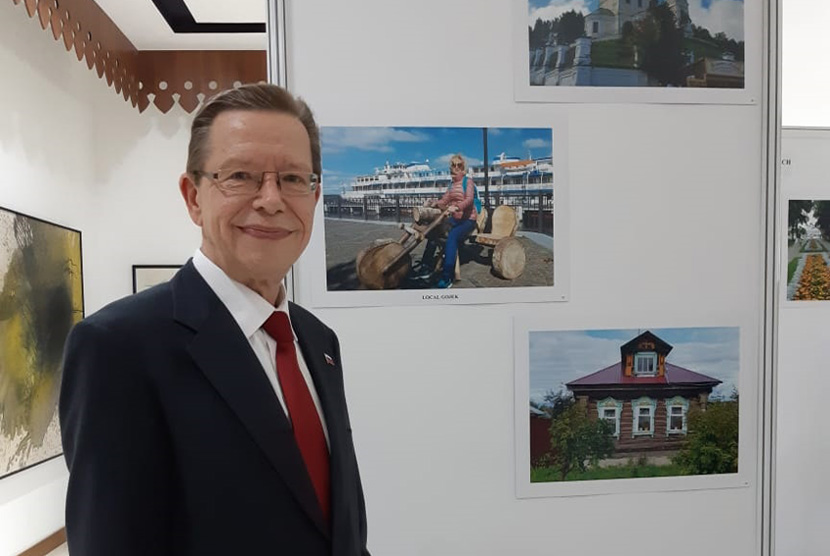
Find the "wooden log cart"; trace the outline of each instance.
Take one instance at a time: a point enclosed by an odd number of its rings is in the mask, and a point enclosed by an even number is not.
[[[404,232],[399,239],[379,239],[359,252],[356,258],[356,271],[360,283],[368,289],[397,289],[412,269],[411,252],[425,239],[436,241],[439,248],[436,258],[436,266],[441,264],[448,228],[449,211],[426,207],[417,207],[412,210],[413,222],[408,225],[401,223],[398,227]],[[518,225],[518,219],[514,208],[502,205],[493,212],[491,232],[487,233],[473,232],[467,240],[491,251],[491,264],[494,274],[506,280],[516,279],[523,273],[526,262],[525,248],[515,236]],[[487,219],[487,212],[483,210],[476,225],[476,230],[484,230]],[[456,256],[455,279],[460,279],[460,263]]]

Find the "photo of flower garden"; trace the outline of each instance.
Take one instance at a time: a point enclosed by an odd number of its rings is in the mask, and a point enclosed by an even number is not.
[[[787,246],[787,300],[796,301],[809,301],[830,300],[830,243],[830,200],[789,200]]]

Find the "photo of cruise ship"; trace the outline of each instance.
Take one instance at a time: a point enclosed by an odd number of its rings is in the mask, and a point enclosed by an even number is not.
[[[361,199],[368,194],[384,198],[400,195],[427,196],[441,196],[451,182],[450,171],[445,168],[433,168],[429,161],[391,164],[387,161],[382,167],[377,168],[370,174],[358,175],[343,194],[346,199]],[[521,158],[502,152],[491,160],[489,165],[471,166],[468,174],[481,188],[487,182],[489,195],[523,195],[529,192],[542,192],[550,194],[553,190],[553,167],[551,155],[535,158]]]
[[[551,235],[554,193],[553,130],[549,128],[445,128],[411,127],[323,127],[322,135],[324,211],[326,218],[406,221],[415,207],[442,196],[451,183],[449,160],[454,154],[461,154],[467,162],[467,175],[476,186],[482,205],[490,210],[501,205],[510,205],[519,213],[521,228]]]
[[[447,215],[432,214],[435,221],[423,219],[436,203],[452,187],[451,161],[464,160],[464,187],[474,187],[476,227],[460,242],[456,272],[451,286],[457,289],[492,289],[552,288],[554,284],[554,207],[560,192],[556,186],[557,171],[564,178],[563,169],[555,169],[554,158],[554,128],[418,127],[322,127],[321,134],[326,291],[336,292],[378,289],[406,291],[436,288],[436,272],[426,244],[433,242],[441,249],[449,226],[441,223]]]

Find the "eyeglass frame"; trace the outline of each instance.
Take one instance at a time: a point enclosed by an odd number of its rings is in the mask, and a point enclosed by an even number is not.
[[[209,172],[202,170],[194,170],[192,173],[197,180],[200,176],[208,178],[212,181],[221,192],[240,195],[246,194],[251,195],[258,193],[262,188],[265,182],[265,176],[268,174],[274,174],[276,179],[276,183],[281,193],[285,194],[281,180],[281,174],[290,175],[309,175],[309,179],[308,192],[295,194],[289,193],[286,196],[301,198],[312,194],[317,190],[320,185],[320,176],[313,172],[283,171],[273,171],[251,172],[247,170],[234,170],[234,172],[239,171],[245,172],[249,174],[253,177],[259,174],[258,187],[254,190],[249,192],[241,193],[222,186],[218,176],[225,170],[220,169],[218,172]]]
[[[464,169],[466,168],[466,164],[462,161],[458,162],[450,162],[450,168],[457,168]]]

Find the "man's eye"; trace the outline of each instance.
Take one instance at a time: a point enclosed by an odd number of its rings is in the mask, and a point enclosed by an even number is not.
[[[284,174],[281,174],[280,178],[281,182],[292,185],[301,185],[305,183],[305,180],[302,175],[293,173],[288,173]]]
[[[242,171],[235,171],[230,173],[227,179],[238,181],[246,181],[254,179],[250,172]]]

